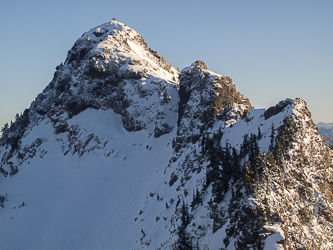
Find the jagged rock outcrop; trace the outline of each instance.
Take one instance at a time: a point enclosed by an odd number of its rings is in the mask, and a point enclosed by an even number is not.
[[[231,125],[232,123],[245,117],[245,114],[253,108],[248,99],[237,91],[231,79],[225,75],[220,75],[208,70],[204,62],[200,61],[196,61],[189,67],[182,70],[180,76],[179,95],[178,126],[176,142],[176,147],[181,147],[190,142],[195,143],[205,130],[212,126],[214,120],[217,119],[225,121],[225,126]]]
[[[271,107],[266,110],[264,114],[265,119],[268,119],[273,116],[279,113],[286,107],[293,102],[292,101],[292,100],[288,98],[288,99],[280,101],[279,103],[274,106]]]

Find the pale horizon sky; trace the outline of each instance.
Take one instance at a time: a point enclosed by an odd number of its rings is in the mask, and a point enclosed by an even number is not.
[[[315,123],[333,121],[333,81],[333,1],[311,1],[305,0],[281,1],[240,1],[221,0],[207,1],[109,1],[101,0],[97,2],[72,0],[46,1],[36,0],[28,1],[18,0],[16,1],[2,1],[0,5],[0,103],[1,107],[0,118],[0,126],[14,119],[16,113],[22,113],[52,79],[56,66],[65,60],[67,52],[83,33],[100,24],[109,21],[114,17],[140,33],[150,47],[167,58],[172,65],[181,69],[198,60],[204,61],[209,69],[232,78],[237,90],[249,98],[254,108],[267,108],[286,98],[300,97],[306,101]]]

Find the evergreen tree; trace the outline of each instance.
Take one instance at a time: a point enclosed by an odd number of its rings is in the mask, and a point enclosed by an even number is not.
[[[220,157],[218,153],[219,152],[213,151],[209,154],[210,163],[207,165],[206,170],[206,185],[205,183],[206,188],[212,183],[216,182],[217,178],[218,180],[220,176],[219,162],[220,163],[219,159]]]
[[[224,194],[228,191],[229,187],[229,182],[233,174],[232,163],[231,149],[230,144],[226,144],[226,147],[222,150],[221,148],[219,151],[217,166],[218,167],[214,169],[214,177],[212,183],[212,195],[214,199],[214,202],[219,203],[224,199]]]
[[[193,249],[191,236],[190,235],[187,231],[186,229],[189,224],[191,219],[188,210],[188,206],[184,201],[180,210],[181,215],[180,220],[181,218],[181,223],[179,227],[178,226],[177,236],[178,234],[178,239],[175,244],[174,249],[177,250],[191,250]]]
[[[193,209],[197,207],[198,204],[202,204],[201,205],[203,204],[201,195],[200,194],[198,187],[197,187],[195,192],[193,189],[193,197],[190,207],[191,207],[191,211],[193,211]]]
[[[253,187],[255,180],[255,175],[253,171],[252,172],[250,166],[251,162],[248,162],[246,166],[244,166],[244,185],[246,190],[246,194],[248,195],[253,192]]]
[[[8,123],[5,123],[3,128],[1,130],[1,134],[2,134],[0,138],[0,145],[4,146],[6,144],[8,137],[9,131],[9,127]]]
[[[260,163],[260,152],[256,135],[255,134],[251,134],[250,143],[249,155],[249,159],[248,159],[250,163],[251,170],[252,172],[256,172]]]
[[[240,148],[240,158],[244,158],[249,152],[249,143],[250,145],[249,139],[249,135],[247,134],[245,134],[243,138],[243,141]]]
[[[196,189],[196,196],[197,204],[201,203],[199,204],[203,205],[203,201],[200,193],[198,187]]]
[[[220,169],[218,173],[218,178],[213,182],[212,187],[212,197],[214,198],[214,202],[219,203],[224,199],[224,189],[225,189],[222,175]]]
[[[183,199],[183,203],[180,211],[181,213],[181,223],[184,228],[186,228],[190,223],[190,216],[188,210],[188,206]]]
[[[2,134],[5,134],[7,131],[9,127],[8,123],[5,123],[3,128],[1,130]]]
[[[222,149],[220,144],[223,134],[224,133],[220,132],[214,134],[212,139],[207,136],[204,140],[203,151],[207,154],[209,162],[209,163],[206,168],[206,179],[205,188],[206,188],[212,183],[216,182],[216,180],[220,178],[221,173],[220,169],[220,165],[222,153]]]
[[[231,164],[232,172],[232,176],[235,183],[238,179],[239,179],[241,175],[240,162],[240,155],[239,157],[236,150],[233,146],[232,151]]]
[[[193,188],[193,194],[192,201],[190,205],[191,209],[192,212],[193,210],[196,206],[197,205],[196,201],[197,199],[196,198],[196,194]]]
[[[260,131],[260,126],[258,126],[258,135],[257,136],[258,140],[261,140],[262,138],[261,129]]]
[[[165,93],[164,91],[163,99],[164,103],[168,103],[170,99],[170,96],[169,98],[167,90],[165,87]]]
[[[229,181],[231,178],[232,172],[231,161],[232,163],[232,158],[230,150],[231,150],[230,145],[231,144],[227,144],[223,153],[222,166],[221,181],[220,179],[222,186],[222,190],[224,194],[228,191],[229,187]]]
[[[269,150],[270,152],[273,151],[274,147],[275,131],[274,123],[272,122],[271,130],[270,139]]]

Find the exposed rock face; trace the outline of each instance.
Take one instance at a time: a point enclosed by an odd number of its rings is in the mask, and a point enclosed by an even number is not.
[[[205,70],[207,70],[207,66],[206,65],[203,61],[197,60],[198,61],[194,62],[194,65],[197,67],[199,67]]]
[[[180,114],[179,118],[180,120],[185,112],[186,106],[199,106],[205,110],[199,115],[201,119],[205,119],[216,118],[220,115],[224,115],[231,110],[239,108],[240,110],[239,116],[241,116],[246,109],[247,113],[252,107],[248,99],[237,91],[234,84],[232,84],[232,79],[224,75],[220,75],[208,70],[205,64],[198,60],[189,67],[182,70],[180,77],[180,88],[179,92],[180,98]],[[241,107],[242,104],[245,107]]]
[[[205,129],[206,131],[216,118],[222,120],[229,121],[228,125],[241,119],[252,107],[248,99],[237,91],[230,78],[226,76],[217,74],[211,71],[209,71],[204,63],[200,61],[197,61],[190,66],[181,71],[180,77],[179,98],[178,135],[186,135],[191,131],[193,137],[200,136]],[[184,141],[186,144],[187,139],[181,138],[180,141]]]
[[[264,116],[266,120],[275,115],[279,113],[286,107],[291,103],[292,103],[292,100],[288,98],[288,99],[281,101],[275,106],[269,108],[265,111]]]
[[[99,26],[83,34],[68,53],[65,63],[58,66],[51,82],[24,113],[10,126],[5,125],[0,142],[1,172],[4,176],[0,185],[0,239],[4,248],[24,248],[27,244],[33,248],[82,249],[191,249],[195,245],[205,249],[333,249],[333,153],[319,134],[305,102],[300,99],[287,99],[266,110],[254,109],[248,99],[237,91],[230,77],[209,71],[203,61],[197,61],[179,72],[154,50],[150,49],[139,34],[122,23],[114,21]],[[13,219],[18,208],[23,209],[26,203],[29,207]],[[10,239],[23,237],[22,241],[14,242]]]

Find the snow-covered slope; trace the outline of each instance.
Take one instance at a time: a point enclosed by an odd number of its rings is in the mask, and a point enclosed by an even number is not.
[[[333,217],[332,196],[332,152],[318,132],[304,101],[287,99],[268,109],[254,109],[247,98],[237,91],[230,78],[210,71],[203,62],[197,61],[180,72],[170,65],[166,59],[148,47],[141,36],[124,24],[114,21],[101,25],[83,34],[68,53],[65,63],[58,66],[52,81],[11,126],[5,125],[0,142],[1,171],[0,180],[0,232],[1,248],[6,249],[265,249],[332,249]]]

